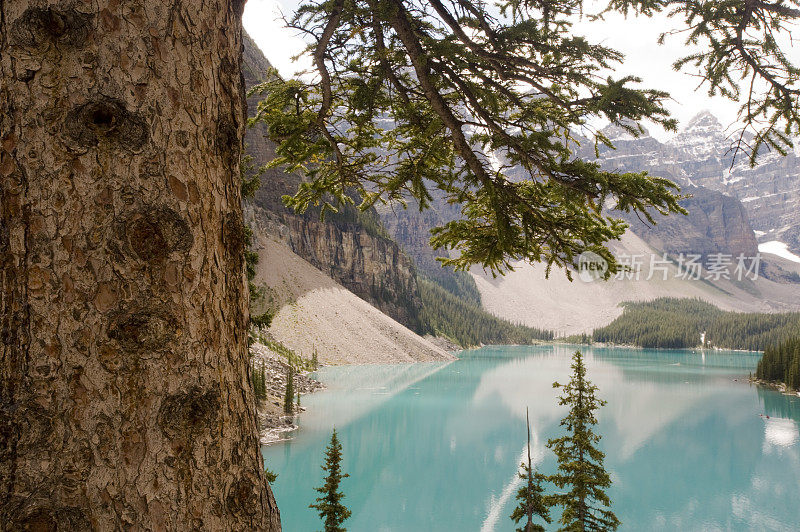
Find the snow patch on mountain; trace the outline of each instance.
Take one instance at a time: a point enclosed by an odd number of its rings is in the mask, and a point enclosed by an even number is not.
[[[615,150],[601,149],[598,159],[604,170],[626,172],[647,170],[651,175],[667,178],[684,187],[686,193],[692,193],[694,185],[716,191],[739,199],[745,208],[752,227],[766,234],[761,240],[778,240],[787,244],[789,249],[800,253],[800,138],[794,138],[794,146],[785,157],[773,149],[762,148],[755,167],[751,167],[746,144],[752,145],[753,135],[749,132],[742,137],[745,144],[738,152],[734,145],[738,138],[733,125],[729,130],[707,110],[692,118],[678,134],[666,142],[651,137],[615,141]],[[611,138],[624,138],[620,132],[609,126],[602,131]],[[580,155],[589,160],[596,158],[590,149],[584,149]]]
[[[787,244],[776,240],[766,242],[759,244],[758,248],[759,252],[763,253],[772,254],[800,264],[800,256],[797,255],[789,251]]]

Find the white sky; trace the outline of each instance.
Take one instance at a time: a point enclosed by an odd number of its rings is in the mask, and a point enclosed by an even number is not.
[[[710,98],[705,88],[698,89],[698,79],[685,72],[674,72],[671,67],[674,60],[686,54],[687,50],[680,35],[669,37],[664,45],[657,45],[658,35],[677,21],[669,21],[666,17],[648,18],[626,18],[616,15],[607,15],[605,22],[590,23],[586,21],[580,22],[574,27],[576,32],[585,34],[591,42],[598,42],[624,52],[626,59],[624,64],[618,68],[615,77],[631,74],[643,78],[643,87],[665,90],[674,98],[667,105],[673,116],[680,121],[679,127],[686,124],[691,117],[703,110],[709,110],[718,117],[724,126],[730,126],[736,118],[737,104],[721,98]],[[289,77],[298,71],[310,68],[311,62],[306,58],[294,63],[290,59],[304,48],[304,43],[295,30],[285,28],[279,13],[285,13],[288,17],[300,2],[296,0],[247,0],[243,20],[245,29],[256,42],[269,60],[283,75]],[[652,135],[662,140],[671,136],[656,126],[648,126]],[[786,54],[800,63],[800,44],[796,44]]]

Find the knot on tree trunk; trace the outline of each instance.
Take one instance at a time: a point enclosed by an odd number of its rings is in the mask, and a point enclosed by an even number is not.
[[[117,99],[102,97],[96,100],[79,105],[68,112],[64,124],[64,134],[67,141],[75,147],[85,149],[95,147],[102,142],[132,152],[137,152],[141,150],[149,138],[148,126],[139,114],[127,110],[124,103]]]
[[[50,411],[33,401],[4,403],[0,407],[0,457],[5,457],[7,453],[18,453],[20,449],[45,449],[49,444],[54,432],[54,424],[53,415]],[[25,419],[26,423],[20,423],[19,419]]]
[[[115,340],[126,349],[134,351],[156,351],[165,349],[174,338],[178,329],[177,319],[164,309],[155,308],[137,308],[117,315],[112,318],[108,333],[109,337]]]
[[[222,158],[225,163],[234,163],[238,160],[240,144],[240,141],[238,128],[231,119],[224,117],[217,122],[217,128],[215,142],[215,149],[218,155]]]
[[[92,15],[69,9],[58,10],[50,7],[44,8],[30,7],[11,25],[11,42],[30,51],[44,52],[52,45],[60,45],[65,47],[80,48],[85,45],[91,28]]]
[[[158,416],[158,424],[167,437],[174,440],[187,440],[196,435],[209,430],[216,424],[221,405],[219,391],[215,389],[204,390],[198,387],[194,387],[186,392],[169,395],[162,402]]]
[[[242,217],[240,213],[230,212],[224,217],[222,235],[224,247],[228,254],[228,259],[233,261],[234,268],[240,267],[243,259],[245,244],[245,228]]]
[[[124,227],[132,251],[142,260],[149,263],[163,262],[170,254],[175,252],[186,253],[191,249],[194,239],[190,226],[177,212],[165,206],[147,207],[129,218]]]
[[[47,532],[73,531],[78,532],[88,531],[92,530],[91,521],[81,509],[73,507],[63,507],[61,508],[36,508],[29,511],[26,516],[19,520],[17,526],[9,529],[26,531]]]
[[[254,479],[248,478],[240,478],[231,485],[226,498],[227,509],[230,514],[235,515],[254,515],[259,506],[259,497],[261,490]]]

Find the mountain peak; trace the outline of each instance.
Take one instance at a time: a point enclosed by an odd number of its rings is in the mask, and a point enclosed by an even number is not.
[[[725,129],[715,115],[708,110],[704,110],[695,115],[677,135],[668,141],[669,145],[683,149],[695,159],[703,159],[714,156],[719,157],[726,151],[726,138]]]
[[[601,132],[608,137],[609,140],[614,141],[631,141],[636,140],[637,137],[632,134],[620,125],[610,123],[602,129]],[[650,136],[649,131],[643,126],[641,126],[642,131],[638,138],[645,138]],[[629,125],[636,127],[636,123],[632,121],[628,121]]]
[[[687,125],[683,128],[683,132],[706,131],[722,131],[723,129],[722,125],[714,114],[707,110],[703,110],[690,119]]]

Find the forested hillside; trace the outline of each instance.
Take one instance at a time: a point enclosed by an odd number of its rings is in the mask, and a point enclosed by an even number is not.
[[[783,382],[789,389],[800,390],[800,337],[796,337],[776,345],[771,345],[767,347],[763,356],[757,367],[756,376],[759,379],[772,382]]]
[[[609,325],[595,330],[592,341],[660,348],[688,348],[700,346],[704,332],[705,346],[735,349],[761,350],[790,338],[800,336],[800,313],[765,314],[761,313],[741,313],[724,311],[699,299],[660,298],[649,302],[626,303],[624,313]]]
[[[465,347],[474,346],[481,344],[529,344],[536,340],[553,340],[553,332],[514,324],[489,314],[476,303],[454,295],[436,283],[423,278],[419,280],[420,295],[423,301],[423,318],[433,334],[447,337]]]

